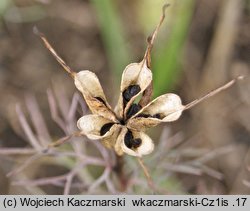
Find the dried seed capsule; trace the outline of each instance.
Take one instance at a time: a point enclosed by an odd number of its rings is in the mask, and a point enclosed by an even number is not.
[[[105,101],[100,97],[96,97],[94,98],[101,102],[105,105],[106,105]]]
[[[129,129],[128,131],[125,135],[124,140],[125,145],[129,148],[131,149],[133,146],[133,136],[131,131]]]
[[[123,98],[125,102],[129,102],[132,97],[139,93],[141,89],[139,85],[129,85],[127,89],[126,88],[124,92],[123,90]]]
[[[126,114],[127,119],[128,119],[138,112],[141,108],[141,106],[136,104],[132,104],[128,110]]]
[[[136,148],[137,148],[141,145],[142,141],[140,138],[136,138],[138,139],[134,139],[132,143],[133,147]]]
[[[114,124],[114,123],[111,122],[111,123],[104,124],[101,129],[100,131],[100,135],[102,136],[107,133]]]

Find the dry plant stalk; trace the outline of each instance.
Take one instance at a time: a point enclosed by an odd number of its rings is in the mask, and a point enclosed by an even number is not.
[[[77,189],[89,194],[96,190],[102,190],[101,184],[106,185],[108,191],[113,194],[119,192],[113,184],[111,176],[111,170],[114,165],[114,158],[111,153],[98,142],[89,142],[88,145],[97,149],[98,155],[90,155],[84,151],[86,151],[85,140],[81,142],[77,141],[70,141],[70,150],[65,150],[57,148],[52,148],[45,154],[43,149],[50,143],[54,143],[51,135],[50,135],[43,116],[36,101],[34,96],[28,95],[26,99],[26,104],[31,120],[31,124],[29,124],[27,119],[22,110],[20,105],[17,105],[16,110],[20,125],[22,128],[27,140],[30,145],[29,148],[0,148],[0,155],[11,156],[19,155],[18,159],[19,165],[11,170],[6,176],[13,178],[12,184],[18,186],[24,186],[31,194],[44,194],[44,192],[37,186],[52,185],[56,187],[63,187],[64,194],[70,194],[71,189]],[[86,106],[78,93],[73,95],[72,101],[70,101],[62,91],[54,93],[52,90],[48,90],[48,98],[52,119],[62,130],[66,135],[72,133],[75,129],[76,116],[78,105],[81,106],[82,113],[87,113]],[[23,173],[32,164],[37,166],[42,165],[53,165],[58,166],[58,162],[62,164],[67,169],[69,168],[68,172],[62,175],[56,176],[50,176],[30,179],[26,179]],[[88,171],[86,167],[89,165],[103,168],[103,173],[98,177],[88,176]],[[72,161],[74,160],[70,168],[66,165],[65,164]],[[24,159],[19,159],[20,155],[22,155]],[[64,105],[69,105],[68,107]],[[45,159],[40,159],[45,157]]]
[[[154,148],[154,144],[150,137],[143,132],[148,128],[154,127],[163,122],[169,122],[176,121],[181,115],[183,111],[189,109],[208,98],[232,86],[238,79],[243,79],[242,75],[234,79],[204,96],[186,105],[183,105],[179,96],[172,93],[162,95],[151,101],[152,89],[152,73],[150,69],[151,59],[151,51],[160,27],[165,17],[165,10],[169,5],[164,5],[162,15],[158,24],[151,37],[148,38],[148,45],[142,62],[129,64],[125,69],[122,76],[120,91],[120,96],[116,108],[113,110],[107,101],[100,83],[96,75],[88,70],[84,70],[77,73],[72,70],[66,63],[56,52],[42,33],[41,34],[35,26],[34,31],[42,40],[46,47],[66,71],[73,79],[76,87],[82,94],[89,108],[93,114],[83,116],[78,120],[77,125],[80,131],[56,142],[48,147],[57,146],[65,142],[75,135],[77,136],[84,135],[93,140],[101,140],[102,144],[106,147],[114,150],[117,155],[121,156],[125,153],[134,156],[139,157],[138,161],[142,168],[147,179],[148,183],[151,188],[154,186],[148,170],[141,160],[141,157],[151,153]],[[142,93],[142,97],[137,105],[134,101]]]
[[[139,164],[142,168],[143,171],[148,183],[149,187],[154,191],[156,190],[156,188],[151,177],[148,169],[145,165],[143,161],[139,156],[137,159]]]
[[[165,12],[166,8],[170,6],[169,4],[165,4],[162,9],[162,15],[158,24],[151,37],[150,35],[147,40],[148,44],[144,57],[144,61],[146,61],[148,69],[149,68],[151,68],[151,51],[153,47],[154,42],[160,28],[165,18]],[[152,80],[151,82],[144,92],[142,97],[139,102],[139,105],[142,107],[146,106],[151,100],[153,92],[153,85]]]

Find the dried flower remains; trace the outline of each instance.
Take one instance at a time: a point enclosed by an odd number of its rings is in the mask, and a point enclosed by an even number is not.
[[[49,43],[44,35],[38,31],[35,26],[34,32],[40,36],[46,46],[57,60],[70,75],[74,80],[75,86],[82,94],[92,114],[83,116],[78,120],[77,125],[80,130],[80,135],[86,135],[89,139],[96,140],[101,140],[102,144],[108,148],[113,149],[119,155],[127,154],[139,157],[143,155],[150,154],[154,148],[154,144],[150,137],[145,132],[149,127],[154,127],[163,122],[171,122],[177,120],[181,115],[183,111],[188,109],[207,98],[231,86],[238,79],[243,77],[232,80],[221,87],[209,93],[203,97],[192,102],[184,106],[179,96],[173,93],[169,93],[162,95],[151,101],[152,85],[152,71],[150,70],[151,52],[155,38],[162,23],[165,17],[165,8],[169,5],[164,5],[163,12],[160,21],[151,37],[148,40],[148,46],[142,62],[129,64],[123,71],[120,88],[120,94],[117,105],[113,110],[107,101],[101,85],[95,73],[85,70],[76,73],[61,59]],[[138,104],[134,102],[140,96],[142,97]]]

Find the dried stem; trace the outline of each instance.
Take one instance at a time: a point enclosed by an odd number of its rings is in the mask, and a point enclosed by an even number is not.
[[[48,145],[47,149],[44,150],[44,152],[46,152],[51,148],[57,147],[65,143],[71,139],[71,138],[75,137],[79,137],[83,135],[81,132],[82,131],[77,131],[73,133],[58,140]]]
[[[51,184],[60,186],[64,186],[64,182],[63,181],[67,178],[67,174],[66,174],[58,176],[41,178],[33,180],[25,180],[15,181],[12,183],[13,185],[22,186],[36,186],[51,185]]]
[[[70,194],[70,191],[74,177],[76,176],[80,169],[82,169],[86,164],[86,162],[82,162],[84,163],[80,163],[80,164],[75,166],[74,169],[73,169],[67,174],[64,187],[64,195],[66,195]]]
[[[189,109],[193,107],[199,103],[211,97],[232,86],[236,81],[241,80],[245,77],[241,76],[238,76],[238,77],[230,81],[224,85],[210,92],[204,96],[191,102],[192,103],[187,104],[183,110],[185,110]]]
[[[151,63],[151,51],[153,47],[154,42],[156,37],[163,22],[165,18],[165,11],[168,6],[170,6],[170,4],[165,4],[162,8],[162,15],[159,22],[152,35],[148,37],[147,41],[148,43],[148,45],[145,53],[144,58],[143,60],[147,62],[147,65],[150,69]]]
[[[80,132],[70,133],[75,130],[75,117],[77,110],[77,105],[80,99],[78,95],[75,94],[70,105],[65,97],[61,97],[62,101],[58,101],[66,107],[58,109],[58,104],[52,91],[48,89],[48,96],[52,118],[56,122],[58,126],[62,128],[64,132],[67,136],[49,145],[52,142],[51,137],[48,133],[46,139],[49,143],[40,145],[39,138],[46,138],[42,132],[38,131],[40,122],[36,118],[42,117],[35,98],[31,97],[27,99],[27,103],[28,111],[32,119],[30,126],[24,114],[19,105],[17,105],[17,112],[19,120],[29,143],[32,145],[32,148],[22,149],[15,148],[11,149],[5,149],[7,148],[0,149],[0,154],[9,155],[30,155],[27,159],[21,162],[21,165],[11,171],[6,175],[9,177],[13,177],[20,173],[24,170],[28,168],[29,165],[46,155],[56,157],[55,164],[61,163],[65,163],[65,167],[71,169],[67,174],[55,177],[47,178],[42,178],[34,180],[29,180],[15,181],[11,184],[28,186],[32,185],[36,186],[43,185],[52,185],[64,187],[64,194],[69,194],[72,187],[82,188],[86,191],[87,187],[91,187],[92,184],[95,184],[94,188],[97,187],[101,189],[104,182],[107,186],[108,190],[113,193],[117,192],[115,187],[111,180],[111,169],[114,160],[102,144],[94,140],[88,143],[95,146],[100,153],[102,157],[98,156],[88,156],[83,149],[85,144],[81,141],[72,143],[73,152],[67,152],[52,148],[60,145],[66,142],[73,137],[77,137],[82,135]],[[87,165],[103,167],[105,174],[95,183],[96,179],[90,174],[88,169],[83,167],[87,166]],[[45,124],[42,123],[43,131],[48,131]],[[78,183],[73,182],[75,177],[81,182]],[[45,163],[55,162],[48,159]],[[83,111],[85,114],[85,106],[82,104]],[[48,150],[43,150],[45,145]],[[32,127],[36,130],[33,132]],[[80,166],[76,164],[80,162]],[[62,115],[65,118],[61,118]]]
[[[25,134],[30,142],[30,143],[34,149],[36,149],[38,152],[42,147],[38,141],[31,128],[28,123],[27,119],[25,117],[24,113],[23,113],[21,108],[19,104],[16,105],[16,110],[20,124]]]
[[[64,69],[65,71],[69,73],[72,78],[74,78],[75,73],[66,63],[57,53],[48,41],[44,34],[41,33],[36,26],[33,29],[34,34],[38,35],[42,40],[45,46],[51,53],[54,57]]]
[[[30,157],[26,160],[24,161],[22,165],[15,169],[14,169],[7,174],[6,176],[9,177],[13,176],[17,174],[22,171],[33,162],[36,160],[37,160],[43,156],[42,154],[34,154],[34,155]]]
[[[19,148],[2,148],[1,146],[0,151],[0,155],[28,155],[33,154],[37,152],[35,149],[31,148],[23,148],[25,149]]]
[[[104,182],[105,182],[106,178],[108,178],[111,172],[110,168],[105,168],[105,169],[100,177],[93,182],[95,183],[91,184],[92,185],[88,188],[88,192],[90,193],[92,192]]]
[[[60,116],[58,112],[57,105],[54,94],[53,94],[52,90],[48,89],[47,92],[49,106],[52,119],[65,133],[67,133],[67,129],[66,124]]]
[[[74,173],[70,173],[66,178],[66,181],[64,187],[64,193],[62,194],[67,195],[71,192],[70,191],[72,184],[73,179],[75,175]]]
[[[33,123],[35,131],[37,134],[37,139],[40,143],[41,146],[46,146],[49,144],[49,140],[51,140],[45,121],[42,115],[37,102],[35,98],[32,94],[28,94],[26,98],[26,104],[27,108],[28,108],[32,123]]]
[[[124,171],[124,158],[125,157],[121,156],[116,155],[116,164],[114,168],[115,171],[119,180],[120,184],[120,191],[123,192],[127,189],[127,187],[128,181]]]
[[[147,182],[150,188],[152,188],[152,189],[155,193],[156,189],[155,186],[148,170],[148,169],[144,163],[142,159],[143,158],[138,157],[137,159],[139,163],[143,170],[145,177],[146,175]]]
[[[151,37],[150,35],[147,40],[148,44],[144,57],[142,62],[142,66],[144,66],[145,62],[146,62],[148,68],[152,67],[151,66],[151,51],[153,47],[154,42],[160,28],[165,18],[165,11],[169,4],[165,4],[162,8],[162,15],[158,24]],[[151,82],[148,86],[143,93],[143,95],[139,103],[139,105],[143,107],[148,104],[151,100],[152,95],[153,91],[153,83]]]

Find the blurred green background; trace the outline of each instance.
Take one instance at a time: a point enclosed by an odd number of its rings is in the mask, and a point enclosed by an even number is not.
[[[152,33],[158,22],[162,13],[162,7],[166,2],[171,5],[166,11],[166,17],[156,40],[152,53],[152,65],[154,92],[154,97],[167,92],[178,93],[186,104],[235,77],[239,75],[245,75],[246,79],[218,96],[184,114],[182,119],[168,126],[174,134],[180,131],[184,140],[194,139],[193,143],[184,146],[185,149],[191,147],[205,147],[211,150],[226,146],[233,146],[234,151],[208,164],[224,174],[222,181],[215,181],[208,176],[195,177],[188,175],[176,174],[170,186],[193,193],[213,193],[218,194],[243,193],[250,193],[250,188],[246,185],[250,175],[248,169],[250,165],[250,120],[249,74],[250,60],[250,0],[215,0],[211,1],[201,0],[80,0],[0,0],[0,88],[1,92],[0,115],[0,147],[20,147],[25,146],[25,138],[20,137],[14,130],[20,131],[14,105],[18,102],[22,103],[26,94],[31,93],[37,96],[39,105],[47,122],[50,131],[56,135],[60,134],[50,122],[46,96],[47,87],[56,86],[61,88],[68,96],[72,96],[75,91],[71,78],[63,72],[61,68],[44,47],[38,37],[33,34],[32,29],[35,25],[43,32],[54,47],[72,69],[77,70],[87,69],[95,72],[98,76],[110,102],[114,106],[118,97],[121,74],[127,64],[134,62],[139,62],[143,58],[146,47],[146,39]],[[8,193],[11,180],[5,176],[11,167],[4,164],[6,159],[4,155],[0,156],[0,181],[0,193]],[[151,132],[154,139],[158,140],[162,128]]]

